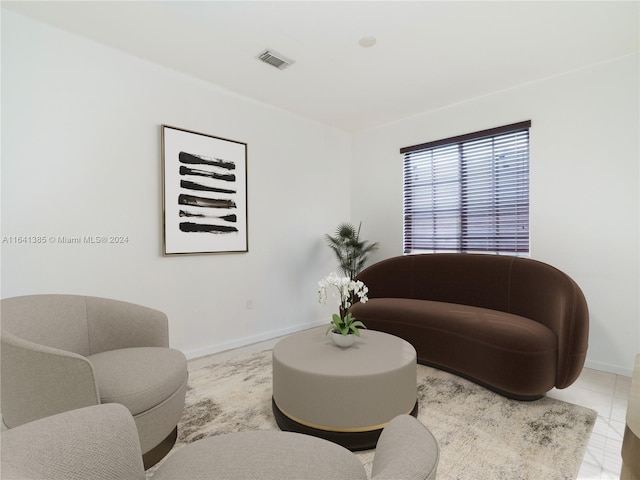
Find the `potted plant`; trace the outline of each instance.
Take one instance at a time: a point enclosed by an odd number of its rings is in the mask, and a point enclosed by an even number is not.
[[[335,254],[338,260],[340,268],[344,274],[350,279],[354,279],[363,268],[367,260],[367,255],[371,252],[377,249],[377,242],[371,243],[365,240],[360,240],[360,235],[361,221],[357,229],[350,223],[342,223],[337,228],[335,236],[325,235],[327,241],[329,246]]]
[[[333,314],[331,322],[325,334],[332,333],[332,337],[337,344],[344,347],[351,345],[360,334],[359,329],[367,327],[361,322],[355,319],[349,310],[357,298],[360,302],[365,303],[368,301],[367,293],[368,289],[363,282],[353,280],[346,276],[340,277],[337,273],[333,272],[319,282],[318,294],[320,303],[326,303],[328,289],[332,289],[334,296],[338,297],[339,313]]]

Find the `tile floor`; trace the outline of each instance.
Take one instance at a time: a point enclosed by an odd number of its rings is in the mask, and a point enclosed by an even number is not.
[[[547,396],[590,408],[599,413],[578,475],[577,480],[619,480],[622,461],[620,454],[625,426],[626,407],[631,381],[630,377],[585,368],[576,382],[566,389],[561,390],[553,389]],[[273,347],[279,338],[189,361],[189,370],[195,370],[214,361],[224,360],[240,354],[262,351]]]
[[[577,480],[619,480],[622,461],[620,454],[625,427],[626,410],[631,381],[631,377],[624,376],[585,368],[576,382],[566,389],[550,391],[548,396],[590,408],[599,412]]]

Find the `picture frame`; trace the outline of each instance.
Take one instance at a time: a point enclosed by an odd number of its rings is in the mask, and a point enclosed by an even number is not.
[[[166,125],[162,125],[163,223],[163,255],[234,253],[248,252],[247,185],[247,143]]]

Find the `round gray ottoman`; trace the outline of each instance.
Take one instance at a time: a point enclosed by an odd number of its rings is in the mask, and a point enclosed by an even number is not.
[[[174,480],[178,479],[201,480],[261,480],[367,480],[367,474],[360,460],[344,447],[312,436],[289,432],[267,431],[248,431],[227,434],[206,438],[180,448],[170,455],[153,476],[153,480]]]
[[[416,350],[411,344],[398,337],[381,332],[364,329],[354,345],[346,349],[337,346],[325,335],[326,327],[319,327],[289,336],[279,341],[273,348],[273,413],[280,430],[297,432],[312,435],[338,443],[354,451],[374,448],[384,426],[395,417],[402,414],[417,414]],[[338,408],[342,404],[349,408]]]

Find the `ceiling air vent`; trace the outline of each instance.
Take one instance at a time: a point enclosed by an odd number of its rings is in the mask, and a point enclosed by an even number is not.
[[[285,69],[295,62],[294,61],[287,59],[283,56],[271,50],[266,50],[258,56],[258,59],[281,70]]]

